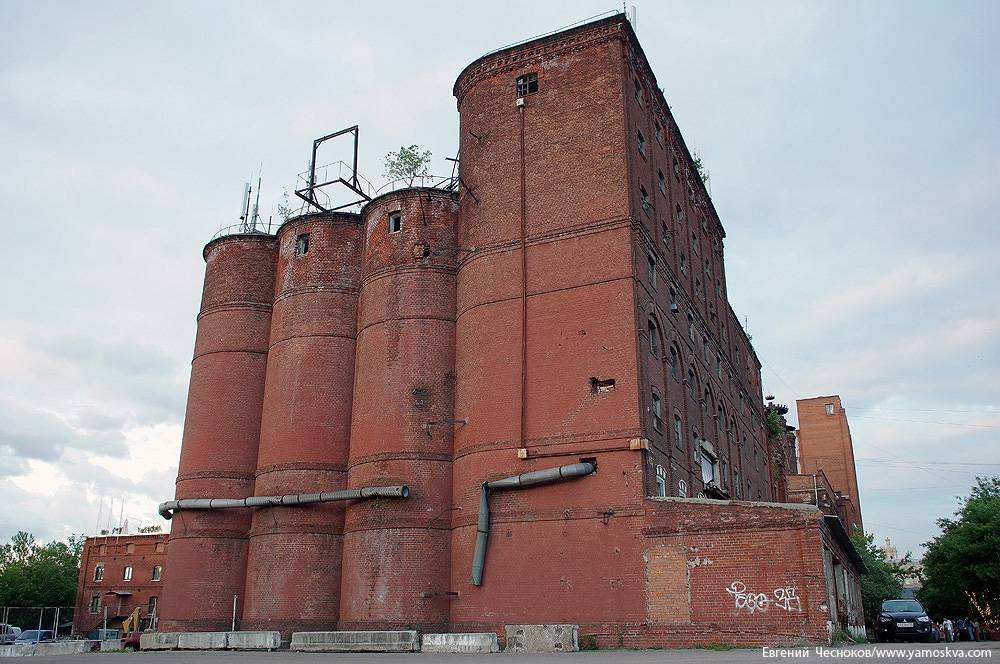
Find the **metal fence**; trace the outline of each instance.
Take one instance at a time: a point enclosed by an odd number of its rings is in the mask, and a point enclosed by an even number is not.
[[[9,606],[0,608],[0,624],[7,624],[24,630],[51,630],[57,638],[68,636],[72,633],[74,617],[74,607],[21,607]]]

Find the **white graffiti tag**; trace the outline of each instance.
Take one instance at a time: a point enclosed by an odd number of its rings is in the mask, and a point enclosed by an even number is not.
[[[751,615],[757,612],[766,612],[768,604],[772,601],[765,593],[757,593],[747,592],[746,585],[738,581],[734,581],[729,588],[725,589],[734,597],[735,607],[738,610],[746,609]]]
[[[788,612],[801,612],[801,603],[794,586],[779,587],[773,590],[772,594],[748,592],[747,586],[740,581],[734,581],[726,590],[734,599],[734,603],[736,611],[745,610],[750,614],[767,612],[769,606]]]
[[[801,612],[801,603],[794,586],[788,586],[774,589],[773,594],[775,601],[775,606],[780,609],[790,612]]]

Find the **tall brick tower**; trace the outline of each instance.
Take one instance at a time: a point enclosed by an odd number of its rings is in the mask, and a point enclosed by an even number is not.
[[[828,479],[833,489],[845,497],[847,518],[845,525],[850,529],[863,528],[852,439],[845,410],[838,395],[796,400],[799,427],[798,436],[798,448],[801,473],[806,474],[822,471]]]

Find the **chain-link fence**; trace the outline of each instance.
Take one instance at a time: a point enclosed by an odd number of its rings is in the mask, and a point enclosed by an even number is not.
[[[0,607],[0,624],[18,628],[22,631],[35,630],[50,631],[52,635],[45,635],[46,638],[54,638],[67,637],[73,632],[74,607],[12,607]]]

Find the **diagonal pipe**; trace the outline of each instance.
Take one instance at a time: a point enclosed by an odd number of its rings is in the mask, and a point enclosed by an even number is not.
[[[354,499],[387,498],[408,498],[409,490],[407,485],[396,486],[366,487],[354,489],[347,489],[331,492],[290,494],[278,496],[253,496],[239,499],[225,498],[192,498],[167,501],[160,504],[158,510],[163,519],[171,519],[174,512],[185,510],[208,510],[262,507],[287,507]]]
[[[489,501],[489,492],[493,490],[505,490],[527,488],[533,486],[552,483],[588,475],[596,471],[596,464],[581,462],[536,471],[532,471],[482,484],[480,498],[480,507],[477,522],[477,534],[473,560],[471,580],[472,585],[481,586],[490,526]]]

